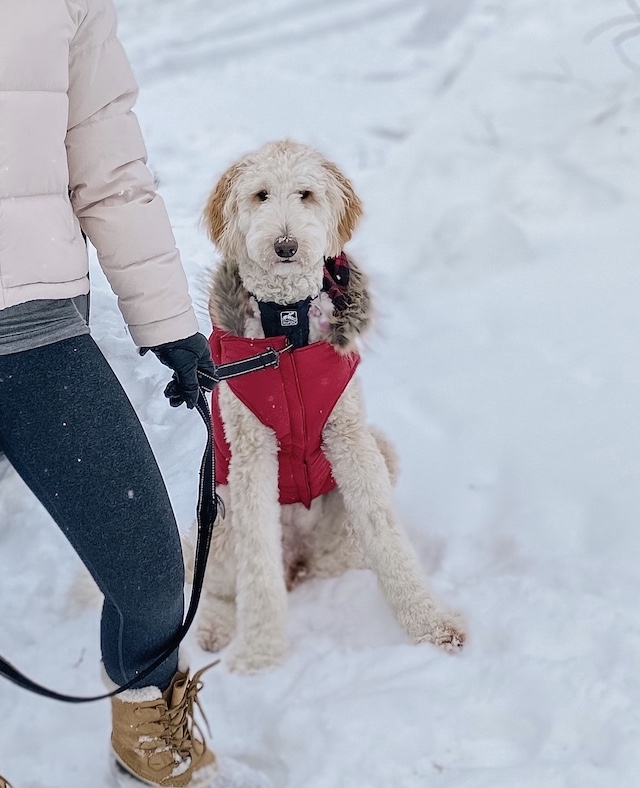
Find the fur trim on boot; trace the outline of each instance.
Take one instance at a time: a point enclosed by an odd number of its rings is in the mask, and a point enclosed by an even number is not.
[[[137,690],[129,690],[112,700],[113,730],[111,741],[115,758],[115,776],[121,788],[143,784],[168,788],[208,788],[218,772],[215,756],[207,747],[201,730],[194,720],[194,706],[199,704],[197,695],[202,687],[201,676],[210,665],[197,672],[190,680],[187,672],[177,672],[168,688],[163,693],[156,687],[147,687]]]

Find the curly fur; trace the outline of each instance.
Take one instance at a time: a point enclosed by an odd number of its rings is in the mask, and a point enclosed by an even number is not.
[[[308,510],[301,504],[278,504],[278,446],[275,437],[223,382],[218,393],[225,434],[231,448],[228,484],[220,489],[228,516],[216,526],[199,626],[199,641],[204,648],[217,651],[231,643],[229,666],[241,672],[253,672],[280,663],[285,656],[286,591],[308,578],[336,575],[350,568],[372,568],[399,623],[415,642],[431,642],[451,651],[460,647],[465,637],[460,620],[439,610],[424,583],[416,556],[393,513],[391,491],[397,468],[395,453],[388,439],[364,423],[362,395],[354,378],[330,415],[323,432],[323,446],[338,488],[313,500]],[[222,255],[212,276],[209,305],[212,324],[239,336],[263,337],[256,298],[286,304],[311,297],[309,340],[330,342],[340,353],[352,352],[372,320],[366,273],[350,258],[349,286],[337,309],[322,288],[324,259],[339,254],[352,235],[363,208],[351,184],[337,167],[311,148],[287,140],[269,144],[230,167],[220,178],[207,203],[203,218],[210,236]],[[295,239],[297,250],[285,261],[278,255],[277,238]]]
[[[214,270],[209,291],[209,312],[213,325],[239,336],[244,335],[247,319],[253,318],[253,311],[249,293],[242,283],[238,266],[235,262],[223,258]],[[327,340],[341,352],[351,352],[356,348],[357,342],[372,325],[371,301],[367,287],[367,276],[350,258],[350,276],[349,283],[345,296],[345,307],[332,313],[329,322],[329,331]]]

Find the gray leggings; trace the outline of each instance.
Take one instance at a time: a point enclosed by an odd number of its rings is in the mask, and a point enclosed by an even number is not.
[[[102,656],[107,675],[119,685],[130,679],[157,655],[181,625],[183,610],[183,562],[177,527],[161,474],[140,423],[119,382],[91,337],[85,334],[24,352],[0,355],[0,446],[13,466],[55,520],[96,581],[104,595],[101,629]],[[166,688],[177,668],[176,653],[141,684]]]

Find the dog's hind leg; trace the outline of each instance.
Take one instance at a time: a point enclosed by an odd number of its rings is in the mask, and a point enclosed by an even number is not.
[[[322,578],[338,576],[351,569],[367,569],[362,550],[349,523],[342,496],[339,489],[335,489],[322,496],[322,513],[314,530],[314,538],[308,564],[308,578]]]
[[[308,509],[301,503],[285,504],[280,507],[280,515],[282,531],[282,551],[286,585],[289,591],[310,577],[309,571],[318,524],[322,514],[322,497],[313,499]]]
[[[278,496],[278,445],[273,431],[263,425],[251,411],[233,395],[223,383],[220,388],[220,404],[232,456],[228,476],[233,541],[237,572],[236,581],[237,633],[231,647],[230,668],[241,672],[250,673],[279,664],[286,655],[285,633],[287,598],[282,559],[282,534]]]
[[[323,435],[325,451],[332,466],[332,471],[343,497],[350,524],[363,551],[366,562],[376,573],[382,590],[400,624],[415,642],[430,642],[449,650],[460,648],[464,640],[464,631],[458,617],[441,612],[437,607],[423,580],[417,557],[396,521],[392,509],[392,488],[388,468],[375,439],[364,423],[360,394],[355,379],[349,385],[334,409],[325,427]]]

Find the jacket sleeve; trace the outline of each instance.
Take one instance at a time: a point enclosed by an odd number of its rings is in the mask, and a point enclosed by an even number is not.
[[[79,14],[77,31],[70,47],[69,70],[69,122],[66,140],[72,204],[82,227],[96,249],[100,263],[118,300],[118,304],[135,342],[141,346],[150,346],[187,337],[198,330],[185,275],[163,201],[156,193],[153,177],[146,166],[146,151],[137,119],[132,111],[137,95],[137,88],[126,56],[116,34],[116,18],[112,0],[84,0]]]

